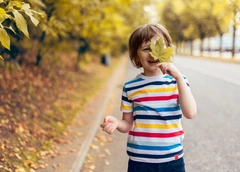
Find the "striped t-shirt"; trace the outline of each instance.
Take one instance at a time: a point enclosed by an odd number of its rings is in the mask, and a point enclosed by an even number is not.
[[[182,157],[183,153],[182,141],[184,136],[184,132],[181,123],[182,111],[179,102],[178,88],[175,79],[169,75],[161,75],[148,77],[140,74],[134,79],[125,83],[123,90],[121,108],[121,112],[133,112],[134,126],[128,135],[127,150],[130,159],[134,161],[154,163],[160,163],[172,161]],[[189,85],[187,80],[184,76],[185,82]]]

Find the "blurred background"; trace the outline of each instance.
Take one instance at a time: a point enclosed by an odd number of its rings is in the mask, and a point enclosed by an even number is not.
[[[72,51],[76,51],[79,55],[77,63],[84,59],[87,53],[91,52],[102,55],[107,54],[115,55],[125,51],[128,37],[131,31],[140,25],[147,23],[162,23],[169,31],[177,48],[177,53],[185,53],[191,55],[200,55],[218,57],[224,57],[239,58],[240,44],[239,22],[240,18],[239,5],[239,0],[211,0],[207,1],[187,0],[177,0],[173,1],[161,0],[96,0],[89,1],[85,0],[78,1],[74,0],[67,1],[61,0],[56,1],[50,0],[11,1],[7,0],[1,3],[2,15],[1,24],[1,29],[6,30],[11,39],[12,51],[15,51],[15,57],[18,54],[24,54],[27,50],[35,48],[36,54],[32,57],[32,61],[37,65],[46,59],[52,63],[57,63],[55,57],[59,52],[63,51],[67,52]],[[5,43],[6,37],[1,36],[1,52],[7,43]],[[20,2],[30,3],[28,7]],[[24,37],[25,34],[32,39]],[[36,28],[37,22],[41,21]],[[26,21],[28,26],[23,25]],[[15,10],[12,16],[12,9]],[[24,57],[19,57],[22,61]]]
[[[48,154],[53,154],[55,149],[53,142],[64,143],[68,141],[59,138],[65,131],[77,114],[93,97],[111,75],[116,67],[126,55],[128,39],[131,32],[139,26],[148,23],[159,23],[165,26],[171,35],[176,49],[175,53],[177,57],[183,56],[219,59],[238,63],[240,59],[240,0],[118,0],[0,0],[0,116],[0,171],[31,171],[48,166],[41,161]],[[183,60],[185,65],[200,64],[207,66],[220,66],[219,73],[226,69],[226,71],[233,71],[230,75],[235,77],[235,80],[224,79],[238,86],[236,90],[226,86],[229,90],[235,90],[235,95],[239,94],[238,67],[220,65],[201,62]],[[224,77],[210,73],[210,75],[220,78]],[[82,137],[83,133],[79,132],[77,136]],[[199,92],[195,91],[195,94],[201,96]],[[181,62],[176,57],[176,63]],[[83,126],[80,120],[78,126]],[[188,73],[188,69],[182,69]],[[199,85],[196,81],[193,85]],[[206,70],[201,72],[206,74]],[[203,99],[199,101],[204,103]]]

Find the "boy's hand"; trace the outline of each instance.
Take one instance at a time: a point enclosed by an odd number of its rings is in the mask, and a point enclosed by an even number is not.
[[[163,74],[168,74],[175,78],[177,80],[178,78],[182,78],[182,75],[178,69],[171,63],[165,62],[161,62],[163,63],[160,63],[157,65],[161,70]]]
[[[103,131],[107,132],[108,134],[112,134],[118,126],[119,124],[119,123],[118,119],[112,116],[109,116],[105,117],[105,118],[102,124],[100,125]]]

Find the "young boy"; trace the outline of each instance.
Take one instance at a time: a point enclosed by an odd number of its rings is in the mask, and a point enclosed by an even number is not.
[[[143,72],[131,81],[126,82],[123,88],[121,108],[123,114],[122,121],[112,116],[107,116],[101,125],[103,131],[112,134],[116,129],[123,133],[128,133],[127,150],[127,154],[129,155],[128,172],[172,172],[176,171],[181,172],[185,171],[182,142],[184,136],[184,132],[181,123],[181,119],[182,115],[189,119],[193,118],[196,114],[197,110],[195,100],[192,94],[187,80],[175,66],[170,62],[160,62],[152,57],[149,52],[150,44],[160,38],[164,40],[167,48],[172,46],[171,38],[168,32],[162,25],[156,24],[149,24],[138,27],[131,35],[129,41],[129,50],[130,58],[134,66],[138,68],[143,67]]]

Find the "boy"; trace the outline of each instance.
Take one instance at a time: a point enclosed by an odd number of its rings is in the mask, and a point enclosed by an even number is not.
[[[185,167],[183,157],[183,152],[182,141],[184,136],[184,132],[181,125],[181,119],[182,115],[189,119],[193,118],[196,114],[197,110],[195,100],[192,94],[187,80],[175,66],[170,62],[164,62],[160,63],[159,60],[155,60],[149,53],[151,42],[155,42],[160,38],[164,40],[166,47],[172,47],[171,37],[168,32],[162,25],[156,24],[149,24],[138,27],[131,35],[129,41],[129,49],[130,59],[135,67],[139,68],[143,66],[143,72],[132,80],[125,83],[123,90],[121,108],[123,114],[122,121],[112,116],[107,116],[101,125],[103,131],[112,134],[116,129],[123,133],[128,133],[127,152],[129,156],[128,172],[158,172],[162,171],[167,172],[175,172],[173,171],[185,172]]]

